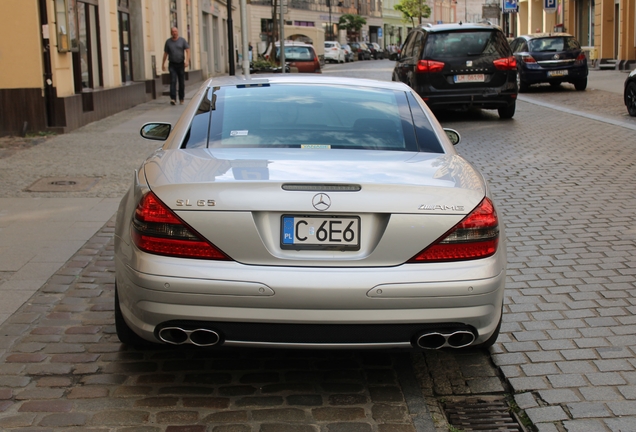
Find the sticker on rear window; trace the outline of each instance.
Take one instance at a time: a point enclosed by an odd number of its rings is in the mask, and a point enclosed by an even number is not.
[[[300,146],[303,149],[330,149],[331,147],[330,145],[326,145],[310,144],[304,144]]]
[[[230,136],[247,136],[248,134],[248,130],[232,130],[234,131],[230,131]]]

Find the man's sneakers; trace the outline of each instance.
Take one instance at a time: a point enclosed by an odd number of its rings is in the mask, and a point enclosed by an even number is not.
[[[176,105],[176,101],[173,99],[171,99],[170,102],[171,105]]]
[[[184,102],[182,99],[180,102],[180,105],[183,105],[184,103]]]

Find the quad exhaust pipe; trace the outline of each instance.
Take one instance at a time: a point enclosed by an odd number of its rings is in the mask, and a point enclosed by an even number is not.
[[[166,327],[159,330],[158,335],[160,340],[166,343],[175,345],[190,344],[202,347],[212,346],[217,344],[222,340],[219,334],[213,330],[202,328],[192,330],[188,330],[178,327]]]
[[[448,347],[453,348],[463,348],[471,345],[476,340],[475,336],[471,331],[465,330],[457,330],[459,331],[445,332],[440,332],[432,331],[423,333],[417,337],[416,342],[417,346],[424,349],[439,349]]]

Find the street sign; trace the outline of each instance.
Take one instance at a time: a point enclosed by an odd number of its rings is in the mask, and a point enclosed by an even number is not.
[[[518,4],[517,0],[504,0],[503,3],[503,12],[506,13],[518,13]]]
[[[549,13],[553,13],[557,11],[558,5],[558,0],[543,0],[544,7],[543,7],[545,12]]]
[[[380,26],[380,28],[378,28],[377,32],[378,38],[382,38],[383,36],[383,30]]]

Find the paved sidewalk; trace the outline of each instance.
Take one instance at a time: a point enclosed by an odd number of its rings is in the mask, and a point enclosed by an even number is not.
[[[133,172],[147,155],[158,147],[157,143],[143,140],[138,133],[141,124],[148,121],[168,121],[174,124],[186,106],[170,106],[167,96],[155,100],[86,126],[68,134],[52,137],[37,145],[11,153],[0,159],[0,297],[0,325],[21,306],[113,216],[121,198],[132,181]],[[48,192],[28,192],[28,188],[43,178],[92,183],[97,183],[88,190]],[[187,90],[186,101],[198,90],[198,85]]]

